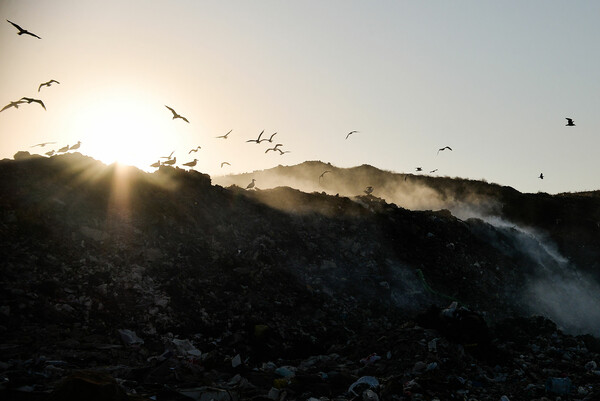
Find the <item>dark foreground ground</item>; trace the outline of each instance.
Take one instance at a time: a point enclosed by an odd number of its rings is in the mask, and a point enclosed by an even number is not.
[[[199,400],[203,401],[343,399],[348,400],[481,400],[600,399],[600,343],[592,335],[567,335],[545,317],[535,316],[515,296],[529,274],[527,256],[501,250],[484,240],[492,229],[480,221],[460,221],[447,212],[411,212],[370,196],[351,198],[302,193],[288,188],[253,192],[211,185],[209,176],[167,168],[149,176],[136,170],[102,166],[78,154],[58,158],[0,162],[0,398],[10,400]],[[269,199],[289,204],[286,209],[269,205]]]

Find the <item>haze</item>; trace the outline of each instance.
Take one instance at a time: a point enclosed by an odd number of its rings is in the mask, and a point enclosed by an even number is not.
[[[319,159],[343,168],[365,164],[396,172],[414,173],[421,166],[424,174],[479,179],[511,186],[523,192],[566,192],[598,189],[600,133],[600,51],[598,47],[600,3],[591,1],[413,2],[304,1],[300,2],[244,1],[62,1],[44,2],[3,0],[0,4],[0,46],[3,58],[0,67],[0,107],[26,96],[44,100],[47,111],[33,103],[0,112],[0,158],[11,158],[19,149],[39,153],[81,141],[80,152],[108,163],[118,161],[151,171],[149,165],[174,150],[178,165],[199,158],[195,170],[214,175],[245,172]],[[264,130],[266,136],[278,132],[273,143],[246,143]],[[40,36],[42,40],[18,32],[7,19]],[[173,120],[166,104],[191,121]],[[263,151],[279,142],[288,154]],[[61,82],[37,91],[40,84],[51,79]],[[43,148],[30,146],[47,141],[58,142]],[[576,127],[566,127],[566,116],[574,119]],[[227,140],[214,138],[233,130]],[[454,150],[436,152],[447,145]],[[187,153],[200,145],[198,153]]]

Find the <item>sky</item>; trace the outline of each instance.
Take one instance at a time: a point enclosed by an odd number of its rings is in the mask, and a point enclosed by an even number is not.
[[[158,1],[0,0],[0,107],[27,96],[44,101],[47,111],[35,102],[0,112],[0,158],[11,158],[18,150],[40,154],[82,141],[78,151],[106,163],[119,162],[152,171],[151,165],[172,152],[178,166],[197,158],[196,170],[213,176],[248,172],[317,159],[343,168],[368,164],[393,172],[423,174],[485,180],[526,192],[573,192],[599,189],[600,149],[600,25],[600,1],[313,1],[220,1],[186,0]],[[43,38],[20,35],[7,19]],[[252,143],[264,129],[263,139],[277,132],[272,142]],[[174,119],[166,104],[190,121]],[[279,142],[287,153],[265,150]],[[61,82],[39,89],[39,85],[52,79]],[[566,127],[566,116],[574,119],[576,127]],[[232,130],[227,139],[215,138]],[[31,147],[49,141],[57,144]]]

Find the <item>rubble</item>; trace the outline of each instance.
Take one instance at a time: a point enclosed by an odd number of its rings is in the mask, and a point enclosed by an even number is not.
[[[154,174],[130,171],[130,209],[118,209],[110,199],[114,170],[79,155],[50,158],[32,158],[0,162],[0,398],[10,400],[264,400],[529,400],[560,397],[582,400],[596,399],[600,393],[599,342],[593,335],[570,335],[543,316],[530,316],[513,295],[526,275],[519,253],[508,255],[481,239],[482,222],[459,220],[448,213],[406,210],[370,195],[357,202],[349,198],[304,193],[288,188],[250,191],[212,186],[208,176],[165,167]],[[295,213],[271,207],[265,197],[297,204]]]

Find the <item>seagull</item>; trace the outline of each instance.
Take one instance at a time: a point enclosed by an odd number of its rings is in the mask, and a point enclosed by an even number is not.
[[[165,157],[159,157],[162,158],[166,159],[171,160],[172,154],[173,156],[174,151],[172,151],[169,156]]]
[[[230,131],[225,134],[225,135],[218,136],[215,138],[219,138],[228,139],[228,135],[233,131],[231,129]]]
[[[251,183],[247,185],[246,189],[251,189],[255,187],[255,182],[256,180],[254,179],[253,178]]]
[[[202,148],[199,146],[196,147],[198,148],[192,149],[187,153],[190,154],[193,152],[196,152],[200,149]]]
[[[57,142],[42,142],[44,143],[40,143],[29,147],[36,147],[38,146],[43,147],[48,144],[54,144]]]
[[[183,164],[184,166],[193,167],[195,166],[198,160],[198,159],[195,158],[193,161],[186,163]]]
[[[53,150],[50,151],[45,153],[48,157],[49,155],[49,157],[54,155],[55,153],[55,151]]]
[[[157,162],[150,165],[150,167],[157,168],[161,165],[161,163],[159,159]]]
[[[222,165],[227,165],[231,166],[230,163],[226,162],[222,162],[221,164],[221,168],[224,166]]]
[[[57,153],[63,153],[68,151],[69,149],[69,145],[67,145],[63,147],[58,150]]]
[[[276,150],[280,152],[280,155],[282,155],[286,153],[290,153],[292,151],[282,151],[281,149],[277,148]]]
[[[570,118],[566,118],[567,122],[566,126],[575,126],[574,121],[574,120]]]
[[[44,83],[40,84],[38,88],[38,92],[40,92],[41,87],[44,86],[50,87],[53,84],[51,83],[55,83],[59,84],[61,83],[53,79],[49,81]]]
[[[18,25],[8,20],[7,21],[20,31],[16,34],[20,35],[27,34],[35,37],[39,39],[41,39],[42,38],[22,28]]]
[[[19,101],[12,101],[7,105],[3,107],[0,111],[0,112],[5,110],[11,107],[19,108],[18,107],[18,105],[24,103],[22,100],[17,100]]]
[[[447,149],[451,151],[452,151],[452,148],[448,146],[445,146],[445,147],[438,149],[437,155],[438,154],[439,154],[440,151],[445,151],[443,150]]]
[[[250,140],[245,141],[247,142],[254,142],[258,144],[259,142],[260,144],[260,139],[262,135],[264,132],[264,130],[262,131],[261,132],[256,140],[252,139]]]
[[[416,169],[414,170],[418,171],[422,171],[422,167],[416,167]]]
[[[432,170],[428,173],[431,173],[429,174],[437,172],[438,170],[439,169],[436,169]]]
[[[170,159],[162,163],[164,165],[172,165],[176,163],[176,157],[172,158],[174,159]]]
[[[276,131],[275,133],[271,135],[269,139],[264,139],[260,140],[260,142],[267,141],[271,143],[272,143],[273,136],[274,137],[277,133]]]
[[[331,173],[331,171],[327,170],[322,173],[321,174],[319,177],[319,183],[323,177],[324,179],[324,175],[327,173]]]
[[[279,146],[283,146],[283,144],[276,144],[273,148],[269,148],[264,152],[267,153],[269,151],[274,150],[272,151],[279,150],[278,148]]]
[[[31,104],[33,102],[39,103],[44,109],[45,111],[46,109],[46,108],[42,100],[32,98],[24,97],[23,97],[19,100],[25,101],[29,104]]]
[[[77,141],[77,143],[69,148],[69,150],[75,150],[80,148],[81,142],[82,141]]]
[[[537,178],[544,179],[544,177],[543,173],[540,173],[539,177]]]
[[[373,187],[371,186],[367,186],[365,190],[364,191],[365,194],[370,196],[373,191]]]
[[[354,133],[358,133],[358,131],[352,131],[347,134],[345,139],[348,139],[349,136]]]
[[[165,105],[165,107],[169,109],[173,114],[173,119],[179,118],[183,120],[188,123],[190,122],[184,117],[178,114],[174,109],[170,107]]]

